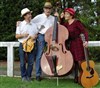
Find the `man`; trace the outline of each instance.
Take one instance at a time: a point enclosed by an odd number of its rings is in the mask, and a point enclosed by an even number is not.
[[[41,81],[41,68],[40,64],[41,56],[42,56],[45,44],[44,36],[46,32],[48,29],[49,28],[52,26],[53,26],[54,22],[54,17],[50,15],[52,11],[52,6],[50,2],[46,2],[44,5],[43,10],[45,11],[43,13],[38,15],[31,20],[31,22],[36,24],[38,28],[38,30],[41,26],[45,26],[44,27],[38,34],[37,40],[36,43],[36,79],[37,81]],[[17,26],[19,23],[21,22],[17,22]]]
[[[43,13],[38,15],[32,19],[32,23],[35,23],[38,27],[39,28],[40,28],[42,24],[45,28],[40,31],[37,38],[36,49],[36,80],[41,81],[41,69],[40,62],[42,54],[44,49],[45,43],[44,36],[48,28],[51,28],[49,27],[53,26],[54,21],[54,17],[50,15],[52,10],[52,6],[50,2],[46,2],[44,5],[44,9],[43,7],[44,12]]]
[[[33,63],[35,55],[35,51],[33,47],[32,51],[27,53],[28,60],[28,64],[26,69],[25,56],[26,52],[23,50],[23,46],[22,43],[27,39],[30,37],[33,39],[36,39],[36,35],[35,35],[37,32],[37,26],[33,23],[31,23],[32,15],[31,14],[32,12],[27,8],[23,8],[25,9],[21,10],[21,17],[22,17],[25,19],[17,26],[16,31],[16,37],[20,43],[19,50],[20,64],[21,73],[22,81],[31,81],[31,75],[33,67]]]

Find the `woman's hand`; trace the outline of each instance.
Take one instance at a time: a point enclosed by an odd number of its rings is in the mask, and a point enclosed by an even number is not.
[[[60,16],[60,18],[64,18],[65,15],[63,11]],[[55,12],[54,15],[55,16],[59,17],[59,13],[57,12]]]
[[[88,42],[86,40],[83,44],[83,46],[87,48],[88,46]]]
[[[60,18],[64,18],[65,15],[63,11],[60,16]]]

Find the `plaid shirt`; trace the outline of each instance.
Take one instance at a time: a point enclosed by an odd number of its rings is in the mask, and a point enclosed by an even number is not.
[[[86,29],[83,25],[79,20],[75,20],[72,24],[69,25],[68,23],[60,23],[62,24],[68,29],[69,33],[70,47],[71,48],[69,48],[72,54],[75,61],[81,61],[85,59],[84,51],[83,44],[82,40],[81,39],[80,35],[82,32],[85,36],[86,41],[88,41],[88,32],[84,29]]]

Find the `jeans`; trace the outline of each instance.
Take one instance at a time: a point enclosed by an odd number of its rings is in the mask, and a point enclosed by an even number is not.
[[[27,53],[28,63],[27,67],[26,68],[26,64],[25,60],[26,62],[25,57],[26,52],[23,51],[23,48],[22,43],[20,43],[19,50],[20,64],[21,75],[22,79],[24,77],[31,77],[32,69],[33,71],[33,66],[35,55],[35,49],[34,49],[29,53]]]
[[[42,56],[45,44],[44,35],[42,34],[38,34],[36,45],[36,76],[40,76],[41,74],[41,67],[40,63],[41,57]]]

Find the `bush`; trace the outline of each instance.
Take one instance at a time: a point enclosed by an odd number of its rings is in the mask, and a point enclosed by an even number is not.
[[[16,21],[21,20],[23,19],[20,17],[20,13],[21,9],[25,8],[26,7],[27,7],[34,12],[32,13],[33,17],[37,15],[38,14],[42,13],[43,9],[44,8],[42,8],[45,1],[45,0],[0,0],[0,41],[18,41],[15,38],[16,25]],[[70,5],[68,7],[72,5],[73,5],[73,8],[76,4],[77,5],[82,8],[81,9],[77,9],[77,15],[78,19],[80,19],[84,24],[88,30],[89,34],[89,40],[95,41],[99,41],[100,39],[100,24],[99,26],[100,22],[100,15],[99,8],[100,0],[96,0],[98,1],[96,3],[92,3],[86,0],[80,1],[80,2],[76,0],[75,2],[70,0],[66,0],[68,1]],[[95,55],[92,57],[95,58],[97,60],[99,60],[99,55],[100,49],[98,48],[94,49],[94,48],[92,49],[90,48],[91,55]],[[1,55],[0,53],[0,59],[1,58],[6,58],[7,54],[6,56],[6,49],[2,48],[0,50]],[[54,1],[58,1],[56,0],[46,0],[47,1],[51,1],[53,5],[54,7],[55,5]],[[18,55],[17,51],[19,50],[15,50],[15,55]],[[95,11],[97,13],[97,17],[95,13]],[[67,5],[68,3],[66,2],[65,4]],[[96,51],[98,51],[98,55],[97,53]],[[5,53],[2,53],[3,51]],[[98,23],[95,23],[96,22]]]

